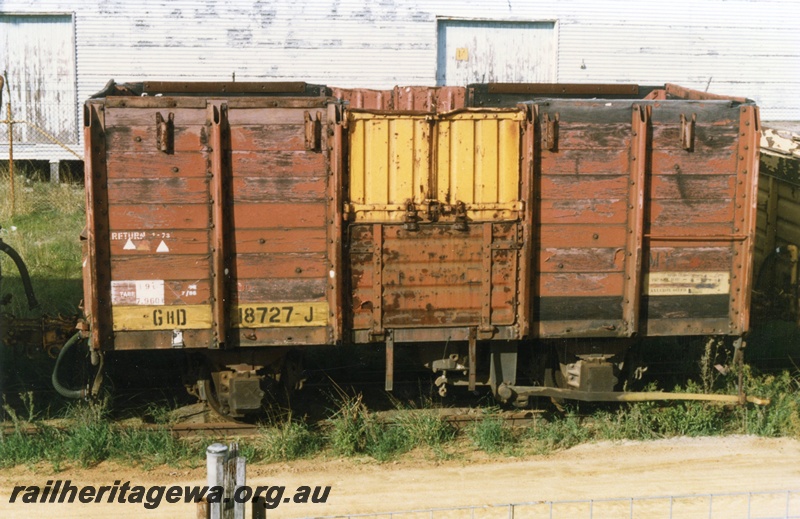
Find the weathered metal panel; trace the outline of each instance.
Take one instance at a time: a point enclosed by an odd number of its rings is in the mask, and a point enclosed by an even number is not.
[[[437,166],[437,200],[449,205],[456,205],[460,202],[465,203],[468,217],[478,220],[496,219],[500,217],[516,219],[516,211],[521,209],[519,187],[520,181],[521,123],[526,115],[523,111],[506,112],[477,112],[465,111],[443,119],[438,126],[436,146]]]
[[[750,304],[743,292],[750,276],[747,258],[751,258],[756,221],[748,213],[755,195],[754,180],[753,161],[752,129],[759,125],[750,103],[743,105],[672,87],[669,100],[655,101],[569,100],[554,96],[533,104],[538,114],[540,159],[533,174],[536,202],[532,222],[539,228],[534,246],[533,314],[541,337],[587,336],[603,328],[602,336],[628,336],[640,329],[646,335],[678,330],[667,323],[670,319],[697,320],[685,333],[709,329],[712,320],[715,333],[739,334],[746,330]],[[512,90],[496,99],[506,105],[519,102],[519,92]],[[486,100],[475,96],[467,99],[477,103]],[[727,319],[727,325],[720,330],[719,323]],[[674,99],[676,94],[690,99]]]
[[[403,219],[407,203],[420,204],[431,197],[430,189],[431,161],[431,131],[433,127],[432,117],[425,115],[382,114],[350,112],[348,117],[349,135],[349,178],[350,182],[349,201],[351,210],[357,221],[398,221]]]
[[[517,274],[519,268],[517,235],[521,231],[519,223],[484,224],[470,224],[466,231],[455,230],[452,225],[431,224],[421,226],[419,231],[407,231],[398,225],[354,225],[350,227],[353,329],[443,328],[464,326],[478,328],[482,326],[482,314],[485,310],[491,314],[485,327],[511,326],[519,322]]]
[[[526,112],[519,110],[486,109],[449,112],[441,114],[424,114],[397,112],[349,112],[348,121],[350,135],[349,162],[350,186],[348,212],[355,221],[387,222],[408,220],[410,211],[429,211],[431,203],[441,205],[441,219],[462,209],[466,218],[480,221],[504,219],[514,220],[523,207],[520,198],[520,160],[522,124]]]
[[[460,87],[395,86],[392,90],[375,90],[360,88],[349,89],[339,88],[333,88],[332,95],[338,99],[343,101],[348,108],[364,110],[393,110],[413,112],[445,112],[463,108],[465,104],[465,90]]]
[[[75,46],[73,18],[71,14],[61,14],[21,15],[0,13],[0,74],[4,75],[7,83],[3,96],[2,110],[5,115],[7,103],[11,106],[13,119],[25,123],[14,125],[14,158],[47,160],[76,159],[74,155],[57,144],[61,143],[79,154],[78,108],[76,94]],[[0,124],[0,142],[8,142],[8,127]],[[0,145],[0,158],[8,160],[8,148]]]
[[[108,192],[90,202],[90,213],[95,219],[103,215],[102,204],[107,204],[108,232],[93,235],[88,242],[110,254],[109,277],[94,282],[95,290],[111,290],[111,314],[99,318],[98,324],[112,328],[122,348],[135,347],[125,334],[135,334],[144,349],[174,346],[163,333],[181,330],[179,346],[192,348],[300,344],[307,340],[325,343],[336,341],[338,262],[330,242],[338,241],[331,223],[342,219],[332,201],[338,188],[331,184],[330,145],[327,141],[328,110],[326,101],[310,103],[292,97],[216,98],[209,100],[163,97],[149,99],[121,97],[93,101],[86,106],[104,115],[103,136],[108,150],[96,159],[108,175]],[[292,339],[273,333],[273,329],[290,330]],[[98,271],[101,265],[90,257],[91,267]],[[101,346],[111,348],[111,340]]]
[[[470,83],[490,83],[515,82],[519,83],[552,82],[556,81],[557,59],[556,47],[557,41],[554,22],[515,22],[456,20],[445,19],[438,22],[438,48],[436,81],[438,85],[464,86]]]
[[[522,147],[524,133],[529,132],[525,109],[459,110],[440,114],[396,111],[351,112],[349,116],[350,146],[349,197],[345,208],[352,222],[347,232],[352,294],[348,300],[356,342],[385,336],[386,330],[415,329],[415,341],[433,337],[439,328],[472,327],[481,338],[522,336],[527,328],[527,302],[519,299],[528,293],[519,285],[529,277],[521,271],[531,252],[522,244],[530,229],[521,219],[529,190],[529,180],[522,181],[521,171],[531,170],[532,151]]]

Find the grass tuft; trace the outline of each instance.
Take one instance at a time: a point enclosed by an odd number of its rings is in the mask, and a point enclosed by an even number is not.
[[[319,434],[311,430],[306,423],[293,421],[289,419],[281,424],[262,430],[256,443],[254,455],[266,461],[288,461],[310,457],[317,453],[322,447],[322,439]]]
[[[471,440],[475,447],[488,453],[498,453],[506,451],[513,447],[515,438],[512,430],[506,427],[501,419],[487,415],[483,419],[472,424],[467,430],[468,437]]]

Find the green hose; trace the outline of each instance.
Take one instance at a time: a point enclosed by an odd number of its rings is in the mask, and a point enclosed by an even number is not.
[[[58,379],[58,372],[60,364],[67,351],[76,343],[81,339],[81,334],[78,332],[70,338],[61,350],[57,358],[51,379],[53,387],[62,397],[75,399],[88,397],[88,388],[73,390],[67,388],[60,383]]]

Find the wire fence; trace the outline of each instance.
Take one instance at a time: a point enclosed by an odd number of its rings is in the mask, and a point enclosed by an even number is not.
[[[502,505],[436,508],[382,513],[357,514],[317,517],[317,519],[539,519],[584,519],[659,518],[680,519],[684,518],[733,519],[739,518],[754,519],[781,519],[800,518],[800,490],[752,492],[625,498],[585,500],[542,501]]]
[[[59,208],[64,199],[60,189],[42,189],[37,185],[44,182],[73,184],[82,182],[82,159],[76,117],[68,115],[74,112],[74,102],[54,103],[39,100],[54,98],[37,90],[12,91],[10,83],[0,76],[0,114],[0,197],[3,201],[0,218],[8,218],[19,214]]]

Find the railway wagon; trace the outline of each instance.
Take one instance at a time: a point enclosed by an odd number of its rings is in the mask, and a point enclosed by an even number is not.
[[[87,220],[84,261],[86,333],[96,360],[107,351],[180,349],[199,361],[194,391],[222,413],[237,416],[260,407],[267,378],[291,385],[300,378],[294,351],[344,342],[386,346],[386,389],[393,388],[394,347],[417,346],[443,395],[449,385],[490,386],[503,400],[538,393],[587,398],[617,389],[632,340],[657,336],[714,335],[740,338],[748,327],[758,159],[758,111],[750,100],[714,96],[669,85],[660,88],[623,85],[471,85],[467,87],[400,87],[386,91],[329,88],[301,83],[145,83],[134,85],[112,85],[85,105]]]
[[[800,238],[800,143],[797,136],[791,132],[766,129],[762,132],[758,198],[757,237],[756,241],[754,290],[755,298],[754,310],[767,319],[781,319],[790,320],[800,324],[800,310],[798,286],[798,273]]]
[[[635,358],[624,359],[632,338],[699,335],[732,337],[738,353],[749,322],[755,228],[756,188],[758,179],[760,123],[757,106],[748,99],[699,92],[671,84],[656,88],[633,85],[471,85],[467,90],[467,103],[476,106],[508,106],[527,101],[535,107],[539,128],[533,174],[534,259],[532,285],[533,338],[615,338],[623,340],[556,342],[556,384],[581,391],[607,392],[619,380],[617,375],[627,360],[626,377],[636,373]]]

